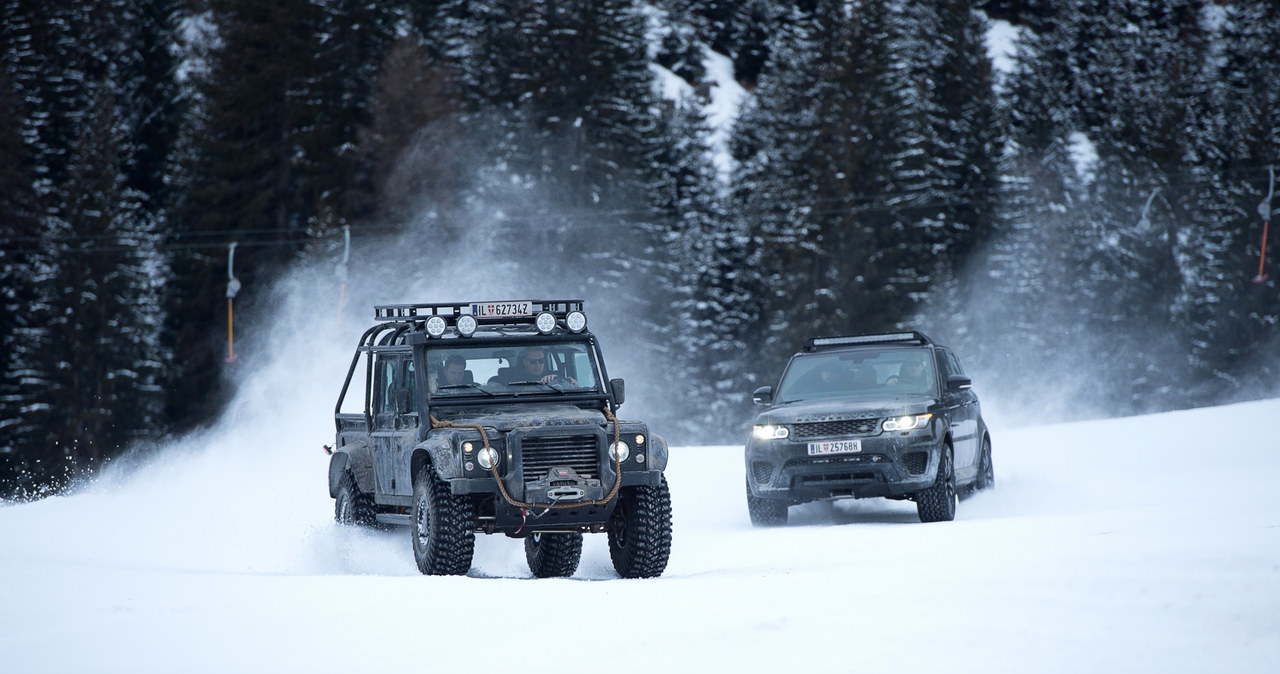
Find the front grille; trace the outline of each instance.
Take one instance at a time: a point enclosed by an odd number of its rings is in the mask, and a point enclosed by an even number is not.
[[[924,473],[927,467],[928,455],[926,452],[909,452],[902,456],[902,461],[909,474],[916,475],[920,475]]]
[[[752,461],[752,470],[755,480],[759,484],[768,484],[771,479],[773,468],[771,463],[764,461]]]
[[[872,418],[802,423],[797,423],[792,426],[793,432],[793,437],[800,439],[859,436],[877,435],[880,425],[880,420]]]
[[[521,439],[520,446],[522,465],[522,482],[527,484],[543,479],[551,467],[572,468],[582,479],[600,479],[598,460],[600,453],[597,444],[597,436],[593,434],[566,436],[527,436]]]

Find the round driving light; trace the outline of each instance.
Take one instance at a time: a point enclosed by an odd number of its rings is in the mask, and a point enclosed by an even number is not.
[[[468,315],[462,315],[457,320],[457,328],[460,334],[465,337],[471,336],[477,330],[477,322],[474,316]]]
[[[446,321],[442,316],[434,315],[427,319],[425,327],[428,334],[432,337],[440,337],[445,331],[447,327]]]
[[[491,448],[486,448],[479,451],[477,455],[477,460],[481,467],[487,470],[493,467],[497,460],[497,452]]]
[[[570,331],[574,333],[580,333],[586,326],[586,317],[582,312],[576,311],[572,311],[566,317],[566,324]]]
[[[556,327],[556,319],[554,315],[544,311],[537,316],[535,324],[538,331],[543,334],[548,334]]]
[[[623,440],[609,446],[609,459],[619,462],[624,462],[629,458],[630,452],[630,447]]]

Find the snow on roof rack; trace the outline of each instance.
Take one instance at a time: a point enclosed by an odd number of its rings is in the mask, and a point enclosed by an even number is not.
[[[812,351],[817,349],[843,346],[872,344],[889,344],[893,343],[906,344],[933,344],[932,340],[922,333],[917,331],[905,331],[903,332],[863,335],[811,338],[807,340],[804,347],[805,351]]]

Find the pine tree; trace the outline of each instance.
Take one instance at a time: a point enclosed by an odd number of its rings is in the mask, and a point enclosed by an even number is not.
[[[235,274],[242,283],[236,313],[249,316],[265,297],[270,278],[301,253],[310,236],[332,236],[344,223],[369,211],[367,180],[349,183],[349,177],[369,174],[358,162],[364,155],[355,151],[377,69],[391,43],[396,13],[378,3],[358,2],[317,3],[306,0],[273,3],[234,2],[220,7],[216,17],[220,42],[195,97],[200,103],[184,130],[184,165],[177,171],[182,183],[169,240],[180,249],[175,278],[168,287],[166,340],[182,367],[173,371],[169,414],[182,426],[208,418],[221,404],[219,377],[224,356],[231,357],[223,327],[229,321],[225,293],[229,245],[237,242]]]
[[[750,262],[755,276],[751,291],[764,305],[757,324],[771,327],[751,340],[761,348],[756,358],[763,379],[808,336],[875,331],[896,326],[912,305],[898,301],[912,278],[903,278],[902,230],[885,225],[891,170],[886,161],[899,137],[893,127],[904,117],[906,101],[891,90],[887,4],[873,1],[852,6],[837,2],[819,2],[811,18],[796,21],[796,30],[779,36],[753,102],[741,115],[733,149],[742,166],[734,181],[741,212],[747,220],[757,257]]]
[[[1270,166],[1280,172],[1280,125],[1274,113],[1280,108],[1280,93],[1274,85],[1280,75],[1280,65],[1274,57],[1275,46],[1280,40],[1280,9],[1271,2],[1229,4],[1218,14],[1211,8],[1210,21],[1220,22],[1219,47],[1212,62],[1219,64],[1213,96],[1213,113],[1208,122],[1220,164],[1211,202],[1207,233],[1224,247],[1218,258],[1219,267],[1197,279],[1211,288],[1199,295],[1201,306],[1188,312],[1198,352],[1195,366],[1209,372],[1227,400],[1270,390],[1280,371],[1273,357],[1280,345],[1280,308],[1276,290],[1280,285],[1280,227],[1272,221],[1264,271],[1268,280],[1255,283],[1249,278],[1258,274],[1264,216],[1260,211],[1270,190]],[[1200,315],[1225,314],[1224,319],[1209,325]],[[1272,198],[1272,209],[1280,207],[1280,198]]]

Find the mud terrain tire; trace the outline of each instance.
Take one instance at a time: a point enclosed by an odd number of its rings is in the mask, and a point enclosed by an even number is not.
[[[583,538],[582,533],[536,533],[524,539],[526,559],[530,570],[536,578],[563,577],[572,576],[579,564],[582,552]]]
[[[359,490],[351,473],[344,472],[338,486],[338,491],[335,501],[335,520],[339,525],[350,526],[375,527],[376,523],[376,513],[375,506],[372,496]]]
[[[410,530],[415,559],[421,573],[428,575],[464,575],[470,568],[474,551],[473,513],[470,502],[466,498],[453,495],[448,484],[437,478],[432,468],[427,466],[420,470],[415,480]]]
[[[627,487],[620,490],[616,506],[610,518],[607,531],[611,560],[616,571],[622,578],[646,578],[659,576],[664,571],[669,558],[671,542],[671,499],[666,479],[663,475],[658,486],[645,486]]]

